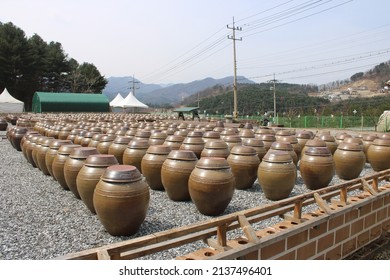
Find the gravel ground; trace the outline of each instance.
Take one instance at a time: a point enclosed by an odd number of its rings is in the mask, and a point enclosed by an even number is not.
[[[124,237],[114,237],[107,233],[97,217],[90,212],[81,200],[77,199],[72,192],[64,190],[52,177],[46,176],[39,170],[31,166],[20,152],[16,151],[5,137],[5,132],[0,132],[0,147],[2,161],[0,165],[0,259],[7,260],[46,260],[70,253],[113,243],[205,220],[210,218],[199,213],[192,202],[172,202],[163,191],[150,191],[151,196],[150,205],[147,216],[138,233],[132,236]],[[226,214],[271,202],[264,195],[257,181],[250,190],[236,190],[233,198],[224,214]],[[204,245],[201,241],[181,247],[169,250],[146,257],[145,259],[173,259],[177,256],[183,255],[193,251]],[[303,193],[308,191],[298,171],[298,179],[291,196]],[[264,222],[257,226],[265,227],[278,221],[278,217]],[[368,163],[361,174],[366,175],[373,172]],[[335,184],[342,181],[335,176],[330,184]]]

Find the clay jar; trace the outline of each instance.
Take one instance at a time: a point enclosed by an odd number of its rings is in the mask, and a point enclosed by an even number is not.
[[[369,162],[373,170],[377,172],[380,171],[385,170],[390,168],[390,139],[381,138],[375,139],[368,148],[367,153],[368,162]]]
[[[37,168],[37,166],[33,158],[32,153],[35,147],[38,140],[42,135],[38,134],[34,134],[33,136],[28,138],[28,142],[27,140],[24,144],[24,148],[27,159],[30,164],[35,168]]]
[[[139,229],[146,217],[150,199],[150,192],[147,184],[143,179],[142,175],[136,167],[127,165],[116,165],[108,167],[105,171],[96,186],[93,197],[93,203],[98,217],[101,223],[110,235],[117,236],[128,236],[136,233]]]
[[[220,137],[220,133],[216,131],[208,131],[204,133],[202,139],[203,137],[203,141],[206,143],[210,141],[218,140],[222,139]]]
[[[291,136],[286,136],[282,137],[277,141],[287,142],[291,144],[297,156],[298,161],[299,160],[301,156],[301,154],[302,146],[298,143],[298,139],[293,135],[289,135]]]
[[[51,142],[49,148],[46,153],[45,156],[45,161],[47,170],[50,175],[51,176],[52,176],[54,180],[56,180],[54,176],[53,177],[52,165],[55,157],[59,149],[62,145],[68,145],[73,144],[71,140],[62,140],[56,139],[52,141]]]
[[[262,159],[266,153],[266,149],[265,149],[263,141],[257,138],[249,138],[247,139],[243,139],[242,145],[244,146],[248,146],[254,148],[258,157],[260,161],[260,163]]]
[[[134,140],[131,140],[123,154],[123,164],[128,165],[132,165],[136,167],[140,172],[142,172],[141,165],[142,158],[143,158],[146,153],[146,152],[149,147],[148,140],[146,139],[141,140],[137,139],[132,139]]]
[[[260,162],[255,149],[251,147],[247,146],[239,146],[237,145],[232,148],[228,157],[227,160],[235,177],[235,188],[243,190],[244,189],[248,189],[252,187],[257,178],[257,170],[259,166]]]
[[[94,155],[89,155],[85,161],[83,166],[80,170],[76,178],[77,190],[79,194],[81,199],[90,211],[94,214],[96,213],[93,203],[93,196],[95,188],[100,179],[100,178],[107,168],[107,167],[119,164],[115,156],[107,154],[92,154]]]
[[[186,201],[191,199],[188,188],[188,183],[189,177],[195,166],[198,160],[196,156],[192,151],[184,150],[172,150],[168,155],[166,160],[163,163],[161,170],[161,180],[164,188],[169,198],[174,201]]]
[[[46,137],[42,142],[37,152],[36,159],[37,157],[37,163],[40,169],[44,175],[50,175],[48,170],[47,167],[46,162],[45,160],[47,151],[51,148],[50,147],[51,142],[55,141],[55,138],[51,137]]]
[[[150,136],[149,141],[148,139],[149,145],[162,145],[165,141],[166,137],[167,139],[167,134],[163,132],[159,131],[161,132],[153,132]]]
[[[368,150],[369,146],[373,143],[374,140],[378,138],[378,136],[373,134],[364,134],[362,138],[363,146],[363,150],[366,156],[366,163],[369,163],[368,154]]]
[[[102,134],[99,133],[95,134],[94,134],[88,144],[88,147],[97,147],[100,142],[100,138],[101,138],[106,134]]]
[[[311,131],[300,131],[296,133],[296,137],[301,147],[304,147],[307,141],[311,139],[313,135]],[[302,155],[303,157],[303,154]]]
[[[229,150],[228,145],[222,140],[210,140],[205,143],[205,144],[204,148],[201,153],[200,157],[221,157],[227,159],[230,153]]]
[[[117,159],[119,163],[119,164],[123,164],[123,154],[131,140],[132,140],[132,137],[128,136],[116,136],[116,137],[111,145],[109,146],[108,153],[114,155]]]
[[[172,149],[170,150],[176,150],[180,149],[180,145],[181,147],[183,140],[184,142],[184,137],[180,135],[169,135],[165,140],[163,144],[163,145],[168,146]]]
[[[99,143],[96,148],[100,154],[108,154],[108,151],[110,146],[113,142],[116,137],[115,135],[111,134],[107,134],[105,135],[104,135],[100,138]]]
[[[229,136],[225,136],[224,139],[223,139],[228,146],[229,152],[234,146],[238,145],[242,145],[242,140],[240,136],[236,135],[227,135]]]
[[[98,154],[97,148],[93,147],[77,147],[72,151],[67,159],[66,159],[64,167],[64,178],[68,187],[72,192],[76,198],[81,199],[77,189],[76,179],[79,172],[83,166],[85,161],[88,156],[94,154]]]
[[[18,151],[22,151],[21,146],[21,141],[24,135],[27,133],[28,129],[24,127],[16,127],[13,131],[10,137],[11,142],[13,147]]]
[[[259,183],[264,193],[265,197],[271,200],[280,200],[288,197],[294,188],[297,176],[297,170],[290,155],[287,151],[273,151],[269,150],[263,159],[259,166],[257,173]]]
[[[162,183],[161,176],[161,171],[163,163],[167,159],[168,155],[171,151],[170,147],[162,145],[151,145],[147,150],[141,161],[141,167],[142,173],[146,180],[150,188],[154,190],[164,190],[164,187]]]
[[[293,162],[297,167],[298,161],[298,157],[292,146],[289,142],[285,142],[278,140],[273,143],[272,144],[269,150],[269,151],[273,151],[277,150],[281,151],[285,151],[289,153],[293,160]]]
[[[8,121],[7,123],[6,119],[2,118],[0,118],[0,131],[6,131],[8,126]]]
[[[334,137],[334,136],[331,135],[327,133],[325,134],[323,134],[319,135],[319,139],[325,142],[325,143],[332,155],[333,155],[336,150],[338,146],[338,145]]]
[[[194,152],[198,159],[199,158],[200,158],[201,153],[204,148],[205,144],[205,143],[202,138],[203,137],[189,137],[187,136],[183,141],[183,142],[180,147],[181,150],[189,150]]]
[[[81,145],[71,144],[69,145],[63,145],[58,149],[57,153],[54,158],[52,165],[52,170],[53,176],[58,182],[64,190],[69,190],[69,188],[65,180],[64,171],[64,169],[65,163],[70,154],[73,150],[75,148],[81,147]]]
[[[339,144],[337,149],[334,154],[335,167],[336,173],[340,179],[347,180],[351,180],[356,178],[359,176],[365,165],[366,159],[363,150],[363,146],[357,143],[347,143],[343,142]]]
[[[259,135],[255,137],[263,141],[264,147],[268,153],[268,151],[272,144],[272,143],[276,141],[276,138],[274,134],[259,134]]]
[[[327,147],[313,147],[307,149],[301,159],[300,164],[300,169],[301,175],[308,189],[315,190],[328,186],[332,179],[335,173],[335,167],[333,158],[331,153]]]
[[[306,150],[307,149],[311,147],[327,147],[326,142],[317,138],[315,138],[307,141],[305,145],[302,149],[301,154],[304,154]]]
[[[192,200],[200,213],[209,216],[216,216],[222,214],[229,204],[233,196],[235,188],[235,179],[227,160],[223,158],[204,157],[199,159],[194,169],[190,175],[188,184],[189,188],[189,192]]]

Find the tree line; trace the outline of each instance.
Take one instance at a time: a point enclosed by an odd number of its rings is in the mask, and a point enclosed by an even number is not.
[[[37,34],[27,38],[24,31],[12,23],[0,23],[0,92],[5,88],[16,98],[24,102],[27,111],[31,110],[32,97],[36,91],[55,92],[94,93],[101,93],[108,81],[100,73],[96,66],[91,63],[84,62],[80,64],[74,59],[69,57],[63,50],[61,43],[57,42],[46,42]]]

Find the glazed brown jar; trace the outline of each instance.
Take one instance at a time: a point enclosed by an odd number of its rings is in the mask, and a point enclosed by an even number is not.
[[[141,161],[141,167],[142,173],[146,181],[151,189],[156,190],[164,190],[164,187],[162,183],[161,176],[161,171],[163,163],[167,159],[168,155],[171,151],[170,147],[162,145],[151,145],[148,149],[143,157]]]
[[[271,150],[267,152],[259,166],[257,174],[260,186],[264,193],[265,197],[271,200],[280,200],[289,197],[295,185],[296,180],[297,176],[297,171],[296,167],[293,162],[291,155],[286,151],[271,151]]]
[[[334,154],[335,168],[336,173],[340,179],[346,180],[350,180],[358,178],[365,165],[366,159],[363,150],[363,146],[357,143],[347,143],[343,142],[339,144],[337,149]]]
[[[226,159],[222,158],[202,157],[204,158],[199,159],[194,169],[190,175],[188,185],[191,198],[198,210],[201,214],[209,216],[216,216],[222,214],[229,204],[233,196],[235,188],[235,179],[230,167]]]
[[[238,145],[242,145],[242,140],[240,136],[238,135],[227,135],[229,136],[225,136],[223,139],[228,146],[229,152],[234,146]]]
[[[257,172],[260,162],[255,149],[251,147],[247,146],[242,146],[236,145],[231,149],[230,154],[227,159],[232,172],[235,177],[235,188],[240,190],[252,188],[253,185],[257,178]]]
[[[149,187],[136,167],[127,165],[116,165],[108,167],[105,171],[96,186],[93,196],[93,203],[98,217],[100,221],[109,234],[115,236],[128,236],[136,233],[139,229],[146,217],[149,205],[150,197]]]
[[[68,187],[72,192],[76,198],[81,199],[77,189],[76,179],[79,172],[83,166],[85,161],[88,156],[94,154],[98,154],[98,150],[94,147],[78,147],[73,149],[68,157],[65,162],[64,169],[64,178],[66,183]]]
[[[210,141],[216,140],[220,140],[221,139],[220,137],[220,133],[216,131],[208,131],[204,133],[202,139],[203,137],[203,141],[206,143]]]
[[[302,148],[300,144],[298,143],[298,139],[293,135],[289,135],[291,136],[285,136],[280,138],[280,141],[283,142],[287,142],[291,144],[295,153],[296,153],[298,160],[300,159],[301,155]]]
[[[119,163],[119,164],[123,164],[123,155],[128,145],[132,139],[132,137],[128,136],[116,136],[116,137],[110,146],[109,145],[108,154],[114,155],[117,159]]]
[[[52,170],[53,176],[55,179],[61,186],[64,190],[69,190],[69,188],[65,180],[64,169],[65,163],[67,159],[71,153],[75,148],[81,147],[81,145],[71,144],[67,145],[62,145],[58,150],[53,160],[52,166]]]
[[[327,147],[311,147],[306,150],[300,161],[300,172],[304,182],[305,182],[307,188],[311,190],[316,190],[322,188],[327,187],[331,181],[335,173],[335,166],[333,158],[331,153]]]
[[[373,143],[374,140],[378,138],[378,136],[374,134],[367,134],[362,136],[363,148],[364,154],[365,152],[366,159],[366,163],[369,163],[368,154],[368,150],[369,146]]]
[[[49,149],[50,149],[50,144],[56,139],[53,137],[46,137],[42,142],[37,152],[36,159],[37,157],[37,162],[40,169],[44,175],[50,175],[46,164],[46,154]]]
[[[96,133],[98,134],[94,134],[88,144],[88,147],[93,147],[97,148],[97,147],[100,142],[100,138],[101,138],[106,134]]]
[[[27,133],[28,129],[25,127],[15,127],[10,135],[10,140],[13,147],[18,151],[22,151],[21,145],[21,141],[24,135]]]
[[[183,140],[184,142],[184,137],[179,135],[168,135],[163,144],[164,145],[168,146],[172,149],[170,150],[176,150],[180,149],[180,145],[181,147]]]
[[[43,142],[47,137],[42,135],[38,137],[36,142],[32,149],[31,155],[34,162],[38,169],[41,170],[37,157],[38,152]]]
[[[227,159],[230,153],[228,146],[223,140],[210,140],[206,142],[202,151],[200,157],[221,157]]]
[[[388,169],[390,168],[390,139],[382,138],[376,138],[368,148],[367,153],[368,161],[370,164],[373,170],[377,172]]]
[[[303,148],[308,140],[312,139],[312,137],[313,135],[311,131],[300,131],[296,133],[296,137],[298,141],[299,145],[300,143],[301,148]],[[303,154],[302,155],[303,157]]]
[[[315,138],[307,141],[305,145],[302,149],[301,154],[304,154],[306,150],[307,149],[311,147],[327,147],[326,142],[317,138]]]
[[[108,134],[104,135],[100,138],[99,143],[96,148],[100,154],[108,154],[108,151],[110,146],[113,142],[116,137],[114,134]]]
[[[325,134],[321,134],[319,137],[320,140],[324,141],[326,145],[331,153],[333,155],[336,150],[338,146],[338,145],[334,137],[334,136],[331,135],[327,133]]]
[[[30,164],[35,168],[37,168],[36,164],[33,158],[32,153],[35,147],[38,140],[42,135],[38,134],[33,134],[33,136],[28,138],[28,142],[27,140],[24,144],[24,148],[27,159]]]
[[[289,142],[283,142],[278,140],[278,141],[273,142],[269,150],[270,151],[284,151],[288,152],[293,160],[293,162],[297,167],[298,161],[298,157],[292,146]]]
[[[146,152],[149,147],[148,140],[146,139],[138,140],[140,139],[132,139],[125,150],[123,154],[123,164],[128,165],[132,165],[136,167],[140,172],[142,172],[141,163],[142,159],[146,153]]]
[[[94,132],[88,131],[88,132],[84,134],[83,138],[81,139],[80,144],[83,147],[88,147],[90,142],[92,141],[92,137],[96,134],[98,134],[98,132]]]
[[[198,160],[196,156],[192,151],[184,150],[172,150],[168,155],[166,160],[163,163],[161,170],[161,180],[164,188],[169,198],[174,201],[186,201],[191,199],[188,188],[188,183],[189,177],[196,164]]]
[[[110,166],[119,164],[115,156],[107,154],[92,154],[94,155],[89,155],[85,161],[83,166],[80,170],[76,178],[77,190],[79,194],[81,199],[90,211],[94,214],[96,213],[93,202],[93,196],[95,188],[105,170]]]
[[[255,136],[255,135],[252,129],[244,128],[240,130],[238,134],[243,141],[243,139],[254,138]]]
[[[198,159],[199,157],[200,159],[200,155],[203,149],[204,149],[205,143],[202,138],[203,137],[186,137],[180,147],[181,150],[189,150],[194,152]]]
[[[261,134],[256,137],[257,138],[263,141],[264,147],[268,153],[268,151],[272,144],[272,143],[276,141],[276,139],[275,135],[271,134]]]
[[[255,149],[255,150],[260,161],[260,163],[262,159],[266,153],[266,149],[265,149],[263,141],[257,138],[249,138],[247,139],[243,139],[242,145],[245,146],[249,146]]]
[[[50,142],[50,146],[45,155],[45,161],[48,172],[53,178],[55,180],[56,180],[54,176],[53,175],[52,166],[55,156],[56,156],[59,149],[62,145],[68,145],[73,144],[71,140],[63,140],[55,139],[55,140]]]
[[[148,141],[150,146],[153,145],[160,145],[164,144],[166,137],[167,139],[167,134],[163,132],[159,131],[161,132],[153,132],[150,136],[149,140]]]

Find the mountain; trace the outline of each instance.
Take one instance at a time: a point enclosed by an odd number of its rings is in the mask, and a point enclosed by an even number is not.
[[[184,98],[213,86],[218,85],[226,86],[233,84],[233,77],[226,77],[221,79],[207,78],[202,80],[198,80],[188,83],[175,84],[167,86],[152,84],[137,83],[136,86],[140,88],[136,90],[136,97],[143,103],[154,105],[161,105],[166,104],[175,105],[180,103]],[[103,92],[111,100],[115,97],[118,92],[122,94],[122,96],[126,96],[130,89],[132,77],[112,77],[108,79],[108,83]],[[243,77],[239,77],[237,78],[240,83],[254,84],[254,82]]]

